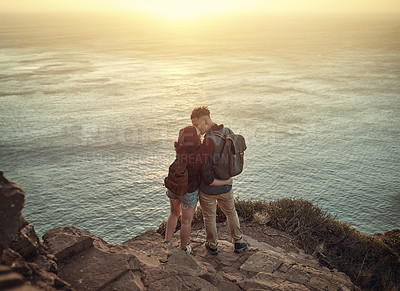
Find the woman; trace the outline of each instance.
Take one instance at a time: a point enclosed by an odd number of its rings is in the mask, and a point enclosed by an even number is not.
[[[192,126],[188,126],[180,130],[178,140],[174,145],[177,155],[187,163],[188,179],[188,190],[186,194],[182,196],[175,195],[175,194],[168,190],[166,194],[170,199],[170,214],[167,221],[165,237],[165,242],[169,244],[175,230],[178,219],[182,211],[180,237],[180,248],[190,254],[193,251],[188,243],[191,230],[191,225],[198,200],[198,177],[204,158],[201,154],[200,149],[201,142],[200,139],[200,133],[196,127]],[[222,180],[214,179],[212,186],[217,186],[221,185],[232,184],[232,177],[227,180]]]

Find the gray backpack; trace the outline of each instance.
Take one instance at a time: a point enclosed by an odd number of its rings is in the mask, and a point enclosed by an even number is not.
[[[213,168],[215,173],[218,178],[224,180],[237,175],[243,171],[244,161],[244,151],[247,149],[244,137],[238,134],[234,134],[230,129],[224,127],[222,131],[211,131],[206,135],[214,141],[215,148],[215,152],[211,158],[212,160]]]

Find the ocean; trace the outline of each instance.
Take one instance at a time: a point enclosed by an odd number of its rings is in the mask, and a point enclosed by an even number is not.
[[[287,197],[308,200],[337,219],[348,223],[363,233],[372,234],[400,228],[400,17],[380,16],[273,17],[235,20],[212,21],[202,26],[171,25],[159,28],[135,19],[100,19],[78,15],[65,18],[54,16],[35,16],[3,14],[0,21],[0,168],[9,180],[21,184],[26,192],[26,205],[22,212],[40,235],[54,227],[71,225],[88,230],[109,242],[123,242],[149,229],[157,227],[169,215],[169,201],[165,194],[163,180],[174,157],[173,144],[181,128],[191,124],[190,115],[193,108],[205,105],[209,107],[213,121],[225,125],[246,137],[245,168],[242,174],[234,178],[234,193],[239,200],[260,200],[268,202]]]

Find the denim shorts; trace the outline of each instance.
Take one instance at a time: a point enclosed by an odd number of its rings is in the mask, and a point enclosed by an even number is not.
[[[175,200],[179,199],[184,207],[188,207],[196,205],[198,201],[198,190],[195,191],[190,193],[186,193],[185,195],[181,196],[176,195],[168,190],[167,189],[166,194],[170,199]]]

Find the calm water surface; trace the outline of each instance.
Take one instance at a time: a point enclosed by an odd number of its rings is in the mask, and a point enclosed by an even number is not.
[[[218,26],[189,32],[175,30],[155,31],[145,27],[113,21],[96,24],[81,20],[73,23],[58,21],[29,20],[16,16],[5,15],[0,26],[0,168],[9,179],[22,185],[27,194],[24,214],[41,235],[53,227],[71,225],[88,230],[110,242],[122,242],[144,231],[157,226],[168,217],[169,205],[162,182],[174,157],[173,144],[180,128],[189,124],[191,109],[208,104],[215,122],[224,124],[246,137],[248,148],[245,155],[245,170],[234,182],[235,195],[240,199],[271,201],[286,197],[307,199],[339,219],[368,234],[400,228],[400,23],[399,18],[355,18],[351,20],[332,17],[321,21],[317,19],[274,19],[226,29]]]

